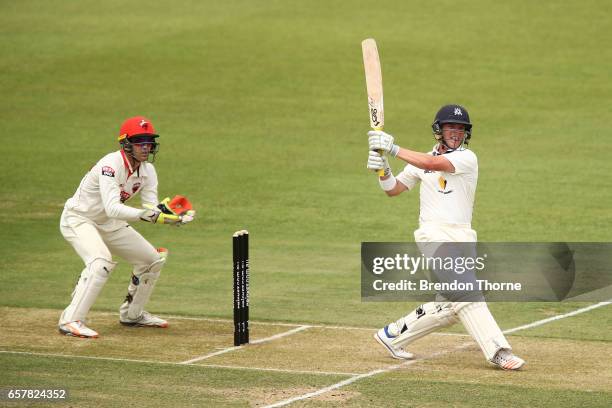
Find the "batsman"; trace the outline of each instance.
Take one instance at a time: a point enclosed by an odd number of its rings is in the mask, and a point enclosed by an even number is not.
[[[73,197],[67,200],[60,221],[60,230],[65,239],[71,244],[85,264],[72,295],[71,302],[62,313],[59,322],[59,333],[84,338],[98,338],[98,333],[86,325],[87,315],[117,263],[113,261],[113,255],[117,255],[132,264],[133,270],[125,300],[119,308],[119,320],[122,325],[166,328],[167,321],[144,310],[162,270],[168,253],[164,248],[156,249],[127,222],[138,221],[179,226],[192,222],[196,214],[187,198],[180,196],[158,202],[158,181],[156,171],[152,163],[159,148],[158,136],[150,120],[142,116],[128,118],[121,127],[118,138],[120,149],[101,158],[83,178]],[[139,193],[141,197],[142,208],[135,208],[124,204]]]
[[[367,168],[379,172],[380,187],[391,198],[414,188],[420,183],[420,210],[419,227],[413,234],[420,249],[427,253],[427,249],[440,243],[476,243],[477,235],[471,226],[473,208],[478,176],[478,164],[476,154],[467,147],[472,134],[472,124],[466,109],[459,105],[445,105],[438,111],[432,124],[432,128],[436,143],[431,152],[423,153],[403,148],[396,144],[392,136],[380,130],[369,131],[369,154]],[[467,331],[478,344],[487,360],[502,369],[515,370],[523,366],[525,361],[513,354],[510,346],[484,301],[454,301],[438,297],[436,301],[425,304],[381,329],[375,335],[375,339],[396,359],[411,359],[414,355],[404,349],[413,342],[435,331],[461,321]],[[398,175],[394,176],[387,160],[387,154],[408,163]]]

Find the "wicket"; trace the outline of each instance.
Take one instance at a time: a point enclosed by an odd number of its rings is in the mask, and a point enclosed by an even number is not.
[[[234,346],[238,346],[249,343],[249,251],[248,246],[249,232],[244,230],[233,233],[233,284],[234,342]]]

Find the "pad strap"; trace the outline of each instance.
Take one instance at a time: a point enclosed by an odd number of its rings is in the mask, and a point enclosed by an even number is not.
[[[412,312],[403,318],[399,319],[395,324],[400,334],[392,340],[392,344],[397,347],[403,347],[412,342],[444,327],[450,326],[458,321],[456,316],[449,303],[430,302],[420,306]]]

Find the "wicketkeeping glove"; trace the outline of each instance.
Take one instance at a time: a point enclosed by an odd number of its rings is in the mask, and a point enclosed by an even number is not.
[[[369,140],[369,149],[374,151],[379,150],[386,152],[395,157],[399,151],[399,146],[394,143],[394,137],[382,131],[368,131]]]
[[[159,209],[155,206],[150,204],[143,204],[144,210],[140,217],[141,220],[157,224],[176,224],[181,221],[181,217],[177,215],[170,214],[166,214]]]
[[[146,209],[140,217],[144,221],[160,224],[170,224],[178,226],[186,224],[193,221],[195,216],[195,211],[187,198],[177,195],[172,200],[168,197],[163,200],[156,206],[148,204],[143,205]]]
[[[189,200],[185,197],[180,195],[175,195],[171,201],[168,197],[161,201],[161,202],[157,207],[163,212],[167,214],[181,215],[193,210],[193,208]]]

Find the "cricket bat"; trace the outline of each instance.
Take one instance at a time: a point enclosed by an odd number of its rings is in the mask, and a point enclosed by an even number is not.
[[[370,38],[362,41],[362,50],[365,73],[368,100],[370,123],[371,128],[375,130],[382,130],[384,125],[383,91],[381,66],[377,46],[374,39]],[[384,169],[380,169],[377,174],[381,177],[384,176]],[[384,154],[380,150],[379,153]]]

